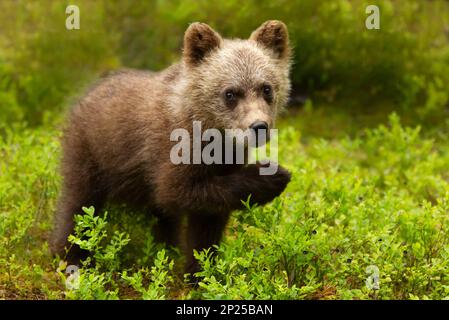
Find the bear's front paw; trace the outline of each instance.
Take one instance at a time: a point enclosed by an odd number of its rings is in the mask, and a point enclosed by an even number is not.
[[[279,195],[284,190],[290,181],[291,179],[291,173],[286,169],[280,166],[279,166],[277,171],[272,177],[272,183],[280,190]]]
[[[278,165],[277,171],[272,175],[259,175],[259,190],[254,195],[253,201],[261,205],[267,203],[271,201],[282,193],[285,189],[291,179],[291,175],[289,171],[282,167]],[[258,164],[259,168],[262,165]]]

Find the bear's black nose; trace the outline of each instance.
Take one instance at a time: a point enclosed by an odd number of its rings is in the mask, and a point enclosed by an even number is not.
[[[268,126],[267,122],[263,121],[257,121],[250,125],[250,129],[254,130],[256,134],[260,134],[257,132],[260,130],[265,130],[265,132],[266,134],[268,130]]]
[[[250,129],[254,131],[255,135],[255,139],[256,147],[259,147],[263,145],[269,140],[270,140],[270,136],[268,134],[268,126],[267,122],[263,121],[257,121],[250,125]]]

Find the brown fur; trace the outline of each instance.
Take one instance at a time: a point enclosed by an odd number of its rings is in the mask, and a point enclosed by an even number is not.
[[[201,120],[203,128],[246,128],[256,120],[266,121],[272,128],[277,113],[286,103],[290,87],[289,77],[290,57],[287,29],[281,21],[268,21],[252,34],[249,40],[224,40],[206,24],[192,23],[185,33],[183,60],[158,74],[129,70],[106,77],[90,90],[71,111],[62,142],[63,153],[62,166],[63,184],[56,215],[51,247],[55,254],[64,255],[68,235],[73,231],[73,215],[81,212],[81,207],[93,205],[98,213],[107,199],[145,208],[159,217],[158,239],[178,246],[181,220],[186,215],[188,221],[186,235],[187,272],[194,272],[199,269],[192,255],[193,248],[199,250],[219,243],[231,211],[242,207],[241,200],[246,200],[250,194],[253,202],[262,205],[270,201],[283,191],[290,179],[289,173],[281,167],[274,176],[259,176],[259,164],[241,165],[174,165],[169,159],[170,149],[176,143],[170,141],[170,132],[176,128],[184,128],[192,132],[192,120]],[[242,94],[236,107],[231,109],[224,105],[222,92],[227,87],[238,88]],[[260,85],[268,81],[273,86],[273,100],[269,102],[261,96]],[[78,253],[74,248],[69,254],[69,259],[75,258]]]

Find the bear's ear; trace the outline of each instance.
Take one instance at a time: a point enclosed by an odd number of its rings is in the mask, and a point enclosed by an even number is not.
[[[286,26],[283,22],[275,20],[270,20],[265,22],[257,29],[251,34],[250,39],[255,41],[259,43],[265,47],[272,50],[275,57],[281,59],[288,58],[290,54],[289,39],[288,31]]]
[[[220,47],[222,42],[221,36],[216,32],[208,25],[203,23],[195,22],[190,25],[186,31],[184,37],[184,44],[183,55],[186,62],[190,65],[198,65],[204,58],[208,54],[215,49]]]

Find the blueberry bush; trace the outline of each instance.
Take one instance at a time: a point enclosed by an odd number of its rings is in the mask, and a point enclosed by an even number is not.
[[[392,113],[386,123],[368,128],[362,127],[352,136],[343,133],[335,138],[325,138],[326,123],[322,123],[324,135],[301,137],[315,111],[305,111],[294,116],[298,124],[296,128],[291,126],[292,114],[281,120],[279,134],[280,160],[294,175],[285,193],[263,208],[257,206],[234,212],[217,255],[213,258],[208,250],[195,253],[203,268],[199,275],[202,280],[197,287],[191,287],[187,276],[182,273],[183,258],[177,249],[155,243],[149,230],[153,221],[143,213],[128,214],[129,208],[111,207],[106,214],[94,215],[94,208],[84,208],[84,215],[76,216],[76,230],[69,240],[92,253],[75,274],[66,272],[70,267],[62,260],[51,258],[46,240],[50,227],[60,180],[57,169],[59,147],[58,130],[48,126],[38,130],[17,127],[5,130],[5,137],[0,140],[0,204],[0,296],[9,298],[117,299],[121,298],[152,299],[438,299],[449,298],[449,237],[448,139],[440,133],[449,131],[449,122],[441,123],[438,131],[402,125],[398,115]]]

